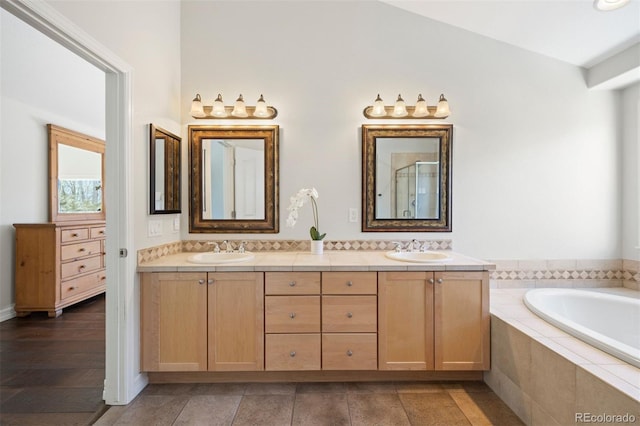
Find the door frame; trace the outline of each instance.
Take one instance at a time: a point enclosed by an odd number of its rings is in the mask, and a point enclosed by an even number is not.
[[[40,0],[2,0],[0,7],[15,16],[105,72],[106,96],[105,139],[107,151],[105,176],[109,185],[105,187],[105,201],[108,206],[106,217],[107,238],[106,267],[107,272],[106,297],[106,359],[103,398],[108,405],[123,405],[128,403],[147,385],[147,376],[139,372],[138,361],[139,345],[134,324],[137,313],[134,307],[134,294],[135,260],[132,206],[133,199],[132,98],[133,69],[125,62],[51,6]],[[120,257],[121,251],[132,253],[128,256]]]

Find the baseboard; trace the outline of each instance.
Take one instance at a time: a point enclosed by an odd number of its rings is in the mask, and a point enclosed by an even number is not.
[[[11,304],[10,306],[0,310],[0,322],[2,322],[13,318],[17,315],[14,309],[15,305],[16,304]]]

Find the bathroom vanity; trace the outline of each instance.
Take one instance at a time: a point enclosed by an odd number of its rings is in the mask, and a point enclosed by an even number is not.
[[[490,357],[489,322],[489,271],[493,268],[491,264],[451,253],[447,262],[411,263],[386,258],[383,252],[357,252],[337,251],[318,256],[303,253],[257,252],[252,260],[234,264],[206,265],[188,263],[187,258],[194,253],[170,255],[138,266],[141,277],[141,369],[146,372],[167,374],[150,375],[153,381],[192,380],[267,380],[278,378],[293,380],[320,380],[346,376],[354,380],[370,378],[394,372],[456,372],[479,373],[489,368]],[[244,372],[239,376],[230,374],[219,376],[215,372]]]

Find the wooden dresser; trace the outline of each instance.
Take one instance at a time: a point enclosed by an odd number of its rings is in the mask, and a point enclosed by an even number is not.
[[[101,293],[105,291],[106,276],[105,271],[105,221],[84,221],[79,222],[27,224],[13,224],[16,230],[15,309],[18,316],[24,316],[34,311],[47,311],[50,318],[60,316],[63,308]]]

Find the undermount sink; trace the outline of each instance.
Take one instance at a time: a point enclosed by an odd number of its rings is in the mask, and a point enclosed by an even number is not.
[[[400,252],[390,251],[385,253],[385,256],[391,259],[400,261],[418,263],[424,263],[437,262],[448,261],[452,259],[448,254],[444,253],[431,251],[421,252]]]
[[[206,252],[204,253],[197,253],[187,258],[188,262],[200,264],[221,264],[241,262],[252,260],[254,258],[254,254],[250,252],[233,252],[229,253],[225,252],[221,252],[217,253],[213,252]]]

